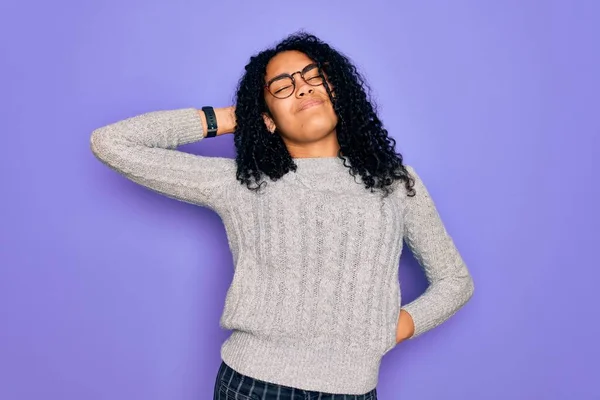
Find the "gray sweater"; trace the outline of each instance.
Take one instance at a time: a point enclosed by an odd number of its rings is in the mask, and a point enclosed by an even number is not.
[[[203,139],[203,128],[196,108],[149,112],[96,129],[91,136],[91,149],[97,158],[129,179],[167,196],[214,210],[224,223],[235,270],[226,298],[220,326],[233,332],[221,346],[221,358],[240,373],[265,381],[307,390],[348,394],[364,394],[377,386],[381,357],[396,346],[396,330],[401,304],[398,268],[404,241],[408,245],[425,272],[429,285],[424,294],[403,307],[412,317],[416,326],[414,338],[446,321],[468,301],[474,290],[472,277],[446,229],[424,184],[411,166],[406,167],[416,180],[416,197],[407,197],[403,182],[395,182],[395,192],[384,199],[379,191],[372,193],[363,186],[359,174],[354,179],[338,157],[293,159],[299,168],[275,182],[270,181],[262,193],[251,192],[236,179],[236,162],[230,158],[198,156],[176,150],[178,146]]]

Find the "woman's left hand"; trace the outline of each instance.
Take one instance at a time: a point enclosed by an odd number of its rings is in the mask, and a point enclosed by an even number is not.
[[[397,344],[411,337],[414,333],[415,328],[414,323],[412,317],[409,313],[402,309],[400,312],[397,325],[396,340]]]

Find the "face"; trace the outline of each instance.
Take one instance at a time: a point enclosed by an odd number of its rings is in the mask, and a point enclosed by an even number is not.
[[[337,118],[330,100],[321,80],[317,75],[318,70],[307,67],[315,62],[306,55],[298,51],[287,51],[278,54],[270,60],[266,70],[265,83],[272,81],[271,90],[280,97],[290,94],[287,98],[277,98],[265,87],[264,92],[265,100],[270,113],[263,115],[266,125],[270,132],[277,130],[285,142],[299,144],[319,141],[330,135],[335,135],[335,128],[337,124]],[[281,74],[292,74],[295,81],[295,88],[289,86],[289,78],[285,80],[277,79]],[[294,73],[302,70],[307,81],[302,78],[300,73]]]

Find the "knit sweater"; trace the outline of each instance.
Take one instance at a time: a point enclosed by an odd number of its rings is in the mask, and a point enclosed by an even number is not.
[[[298,168],[276,181],[270,181],[261,193],[253,192],[236,179],[235,159],[193,155],[175,149],[180,145],[203,140],[203,127],[196,108],[147,112],[97,129],[91,135],[91,149],[97,158],[129,179],[166,196],[214,210],[222,218],[233,259],[234,273],[227,295],[219,326],[233,331],[221,346],[221,359],[238,372],[264,381],[306,390],[345,394],[364,394],[377,386],[381,357],[396,346],[396,329],[402,302],[397,268],[405,241],[423,269],[429,284],[425,292],[402,308],[410,314],[415,324],[414,338],[446,321],[468,301],[474,290],[472,278],[452,239],[446,230],[423,182],[411,166],[405,166],[415,180],[415,197],[408,197],[404,185],[395,181],[395,191],[384,199],[380,191],[372,192],[365,188],[359,175],[353,178],[339,157],[293,158]]]

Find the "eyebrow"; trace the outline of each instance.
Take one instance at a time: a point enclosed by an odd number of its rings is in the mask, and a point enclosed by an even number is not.
[[[290,73],[282,73],[274,77],[267,81],[267,85],[279,79],[290,76]],[[309,67],[313,66],[317,66],[319,65],[315,62],[313,62],[303,67],[305,68],[302,68],[301,72],[303,72]]]

